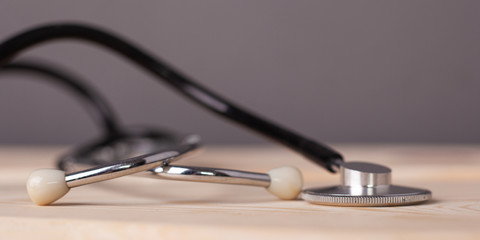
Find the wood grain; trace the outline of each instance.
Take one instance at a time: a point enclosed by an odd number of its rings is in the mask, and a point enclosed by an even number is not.
[[[46,207],[35,206],[29,201],[24,185],[29,172],[37,168],[54,167],[54,158],[64,152],[67,148],[25,147],[0,147],[1,170],[0,175],[0,239],[220,239],[414,239],[480,239],[480,145],[337,145],[338,149],[350,160],[363,160],[387,165],[393,169],[393,183],[400,185],[408,185],[431,189],[434,199],[426,204],[400,207],[370,208],[355,208],[312,205],[300,200],[292,201],[280,201],[261,188],[215,184],[163,181],[132,176],[72,189],[68,195],[53,205]],[[184,160],[182,164],[228,168],[262,172],[275,167],[294,164],[302,170],[307,187],[333,185],[338,183],[338,176],[330,174],[293,153],[281,148],[265,147],[212,147],[197,157]]]

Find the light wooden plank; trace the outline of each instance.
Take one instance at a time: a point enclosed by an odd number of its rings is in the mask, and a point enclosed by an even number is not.
[[[473,145],[337,145],[338,149],[349,159],[370,161],[390,166],[393,170],[393,180],[395,184],[429,188],[433,193],[434,199],[426,204],[391,208],[353,208],[312,205],[302,201],[279,201],[261,188],[215,184],[166,181],[136,177],[127,177],[73,189],[62,199],[52,206],[44,207],[35,206],[29,201],[24,184],[29,172],[37,168],[54,166],[54,158],[63,152],[66,148],[4,147],[0,149],[1,172],[0,177],[0,232],[3,239],[67,239],[182,239],[340,239],[344,238],[369,239],[480,239],[480,146]],[[195,158],[184,160],[182,164],[228,168],[262,172],[275,167],[286,165],[297,165],[304,174],[306,186],[323,186],[336,184],[339,176],[331,174],[293,153],[277,147],[213,147]]]

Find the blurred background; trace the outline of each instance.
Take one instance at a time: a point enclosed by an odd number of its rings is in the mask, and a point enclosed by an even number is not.
[[[128,38],[211,89],[250,110],[317,140],[331,142],[365,142],[388,143],[392,142],[473,143],[480,142],[480,27],[480,1],[317,1],[259,0],[228,1],[220,0],[194,1],[177,0],[113,1],[70,1],[50,0],[36,1],[4,0],[0,3],[0,39],[39,24],[64,21],[78,21],[101,26]],[[19,59],[34,58],[60,64],[85,79],[106,96],[125,125],[151,125],[181,132],[200,133],[208,144],[248,144],[267,143],[263,139],[205,111],[162,84],[155,81],[152,76],[109,51],[84,42],[64,40],[38,46],[20,55]],[[84,142],[99,135],[99,130],[80,103],[59,87],[38,80],[43,77],[30,74],[0,74],[0,144],[68,144]]]

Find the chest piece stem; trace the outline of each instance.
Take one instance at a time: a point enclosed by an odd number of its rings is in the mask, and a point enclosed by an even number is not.
[[[432,193],[428,190],[392,185],[391,184],[391,169],[381,165],[362,162],[344,162],[340,168],[340,173],[342,185],[337,186],[307,189],[302,192],[301,196],[304,200],[314,204],[341,206],[356,206],[365,207],[394,206],[415,204],[427,201],[431,198]]]

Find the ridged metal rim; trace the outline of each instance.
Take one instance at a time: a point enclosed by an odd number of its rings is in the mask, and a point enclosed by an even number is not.
[[[346,206],[369,207],[379,207],[396,206],[417,204],[423,202],[430,200],[432,195],[430,191],[422,189],[411,188],[412,192],[410,193],[399,194],[395,193],[383,195],[353,195],[329,193],[323,193],[317,191],[325,188],[317,188],[313,189],[307,189],[301,192],[301,198],[308,202],[315,204],[337,206]]]

